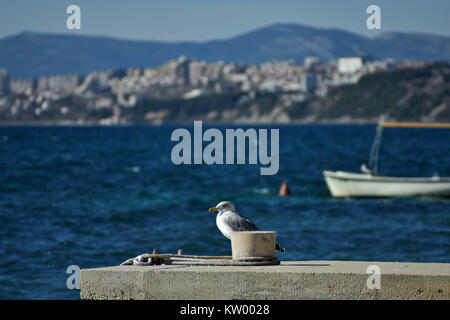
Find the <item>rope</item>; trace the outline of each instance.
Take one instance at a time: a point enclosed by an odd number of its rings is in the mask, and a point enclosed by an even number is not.
[[[235,259],[229,256],[205,256],[183,255],[156,255],[144,254],[127,260],[120,265],[135,265],[139,266],[160,265],[162,264],[167,265],[186,265],[217,266],[252,266],[275,265],[279,265],[280,261],[275,257],[250,257]]]
[[[250,257],[235,259],[225,259],[218,257],[210,257],[206,258],[199,256],[193,256],[189,257],[185,256],[179,257],[171,257],[168,264],[177,265],[196,265],[219,266],[248,266],[271,265],[276,265],[280,264],[279,260],[275,257]]]

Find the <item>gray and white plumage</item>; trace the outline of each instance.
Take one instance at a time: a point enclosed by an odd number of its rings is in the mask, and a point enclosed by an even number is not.
[[[231,239],[231,233],[241,231],[256,231],[259,229],[257,227],[250,219],[240,215],[236,211],[235,207],[230,201],[223,201],[208,210],[211,212],[218,211],[216,222],[217,226],[221,232],[226,238]],[[284,251],[286,250],[277,243],[275,249],[279,251]]]

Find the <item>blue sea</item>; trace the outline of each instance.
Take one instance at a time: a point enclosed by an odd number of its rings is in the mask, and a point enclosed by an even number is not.
[[[450,199],[431,198],[375,199],[335,199],[330,196],[322,175],[322,169],[358,171],[362,162],[366,163],[375,131],[375,125],[287,125],[270,127],[280,129],[280,169],[276,176],[260,176],[260,165],[174,165],[171,160],[171,150],[175,143],[170,141],[171,132],[179,126],[62,127],[5,126],[0,129],[0,299],[79,299],[79,290],[69,290],[66,285],[68,265],[86,268],[118,265],[127,259],[156,249],[162,253],[176,253],[180,247],[185,254],[208,255],[231,255],[230,243],[215,226],[215,215],[208,212],[208,208],[223,200],[233,201],[239,213],[251,218],[261,229],[277,231],[278,242],[288,250],[276,255],[283,260],[342,260],[450,262]],[[400,176],[450,176],[450,131],[443,129],[385,129],[380,156],[380,174]],[[278,196],[278,189],[285,178],[293,195],[285,197]],[[222,130],[236,126],[218,126]]]

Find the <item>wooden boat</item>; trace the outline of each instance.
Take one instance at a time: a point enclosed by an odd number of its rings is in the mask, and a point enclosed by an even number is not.
[[[450,123],[408,123],[386,122],[381,120],[378,124],[377,129],[377,133],[372,147],[368,167],[364,163],[361,167],[362,173],[355,173],[340,171],[335,172],[324,170],[323,173],[326,183],[333,197],[397,197],[420,196],[437,196],[450,197],[450,178],[437,176],[429,177],[391,177],[378,175],[378,157],[379,153],[383,127],[442,128],[450,128]]]

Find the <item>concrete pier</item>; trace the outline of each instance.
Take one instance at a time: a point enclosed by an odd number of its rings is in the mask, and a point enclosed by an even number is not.
[[[258,299],[424,299],[450,299],[450,263],[440,263],[366,262],[356,261],[282,261],[280,265],[272,266],[191,266],[177,265],[141,266],[122,266],[86,269],[81,269],[81,299],[175,299],[179,300],[202,299],[233,299],[237,300]],[[380,271],[380,289],[368,288],[368,281],[374,285],[374,275],[368,266],[378,266]]]

